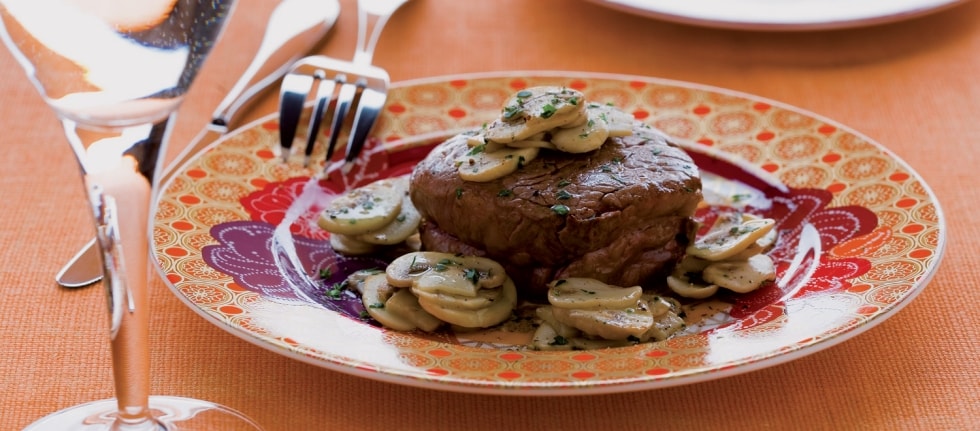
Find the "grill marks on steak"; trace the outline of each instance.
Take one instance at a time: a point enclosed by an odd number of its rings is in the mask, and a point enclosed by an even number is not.
[[[504,265],[522,292],[538,297],[553,278],[573,276],[592,277],[611,284],[627,286],[646,283],[651,277],[665,275],[684,252],[691,226],[690,217],[701,199],[699,170],[685,152],[670,144],[665,137],[639,124],[633,136],[609,139],[598,151],[578,155],[545,151],[517,172],[487,183],[465,182],[458,177],[454,160],[470,150],[461,140],[451,140],[435,148],[414,170],[411,180],[411,198],[425,220],[420,228],[424,249],[491,257]],[[560,215],[553,208],[556,204],[568,207],[568,215]]]

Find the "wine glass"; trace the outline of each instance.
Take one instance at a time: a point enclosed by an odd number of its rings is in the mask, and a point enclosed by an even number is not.
[[[156,172],[174,113],[229,17],[235,0],[0,0],[0,35],[45,100],[57,114],[81,168],[83,182],[92,207],[98,241],[102,249],[110,319],[109,328],[116,398],[83,404],[50,414],[26,429],[131,430],[256,430],[261,429],[241,413],[212,403],[186,398],[149,395],[150,374],[147,284],[153,271],[149,261],[150,215],[153,209]]]

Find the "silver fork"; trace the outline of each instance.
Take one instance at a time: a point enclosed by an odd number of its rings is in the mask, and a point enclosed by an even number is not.
[[[327,167],[332,157],[350,111],[354,109],[345,155],[345,169],[356,160],[386,101],[390,77],[384,69],[371,65],[374,50],[382,31],[390,16],[408,0],[358,0],[358,32],[357,45],[352,61],[343,61],[320,55],[306,57],[296,62],[281,84],[280,99],[280,140],[283,160],[287,160],[291,154],[294,141],[308,95],[313,97],[313,108],[307,129],[307,137],[304,152],[304,163],[308,166],[322,122],[328,113],[330,102],[336,95],[326,153]]]

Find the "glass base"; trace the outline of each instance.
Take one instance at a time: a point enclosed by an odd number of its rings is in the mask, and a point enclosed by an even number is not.
[[[82,404],[53,413],[29,425],[24,431],[72,430],[89,431],[114,430],[112,431],[146,430],[161,431],[165,430],[196,431],[262,431],[262,428],[240,412],[214,403],[189,398],[166,396],[150,396],[149,404],[154,420],[138,424],[125,424],[116,422],[117,404],[115,399],[108,399]]]

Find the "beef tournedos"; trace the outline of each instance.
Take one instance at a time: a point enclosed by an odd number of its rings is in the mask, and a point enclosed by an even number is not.
[[[424,219],[420,230],[423,249],[490,257],[503,265],[523,296],[530,299],[541,298],[546,292],[548,282],[561,277],[590,277],[613,285],[650,287],[661,282],[684,252],[693,235],[692,215],[701,199],[701,182],[698,169],[687,153],[672,144],[667,136],[637,121],[632,136],[610,137],[598,150],[580,154],[545,151],[513,173],[488,182],[465,181],[460,178],[455,160],[470,151],[464,139],[451,139],[438,146],[413,170],[409,195]]]

